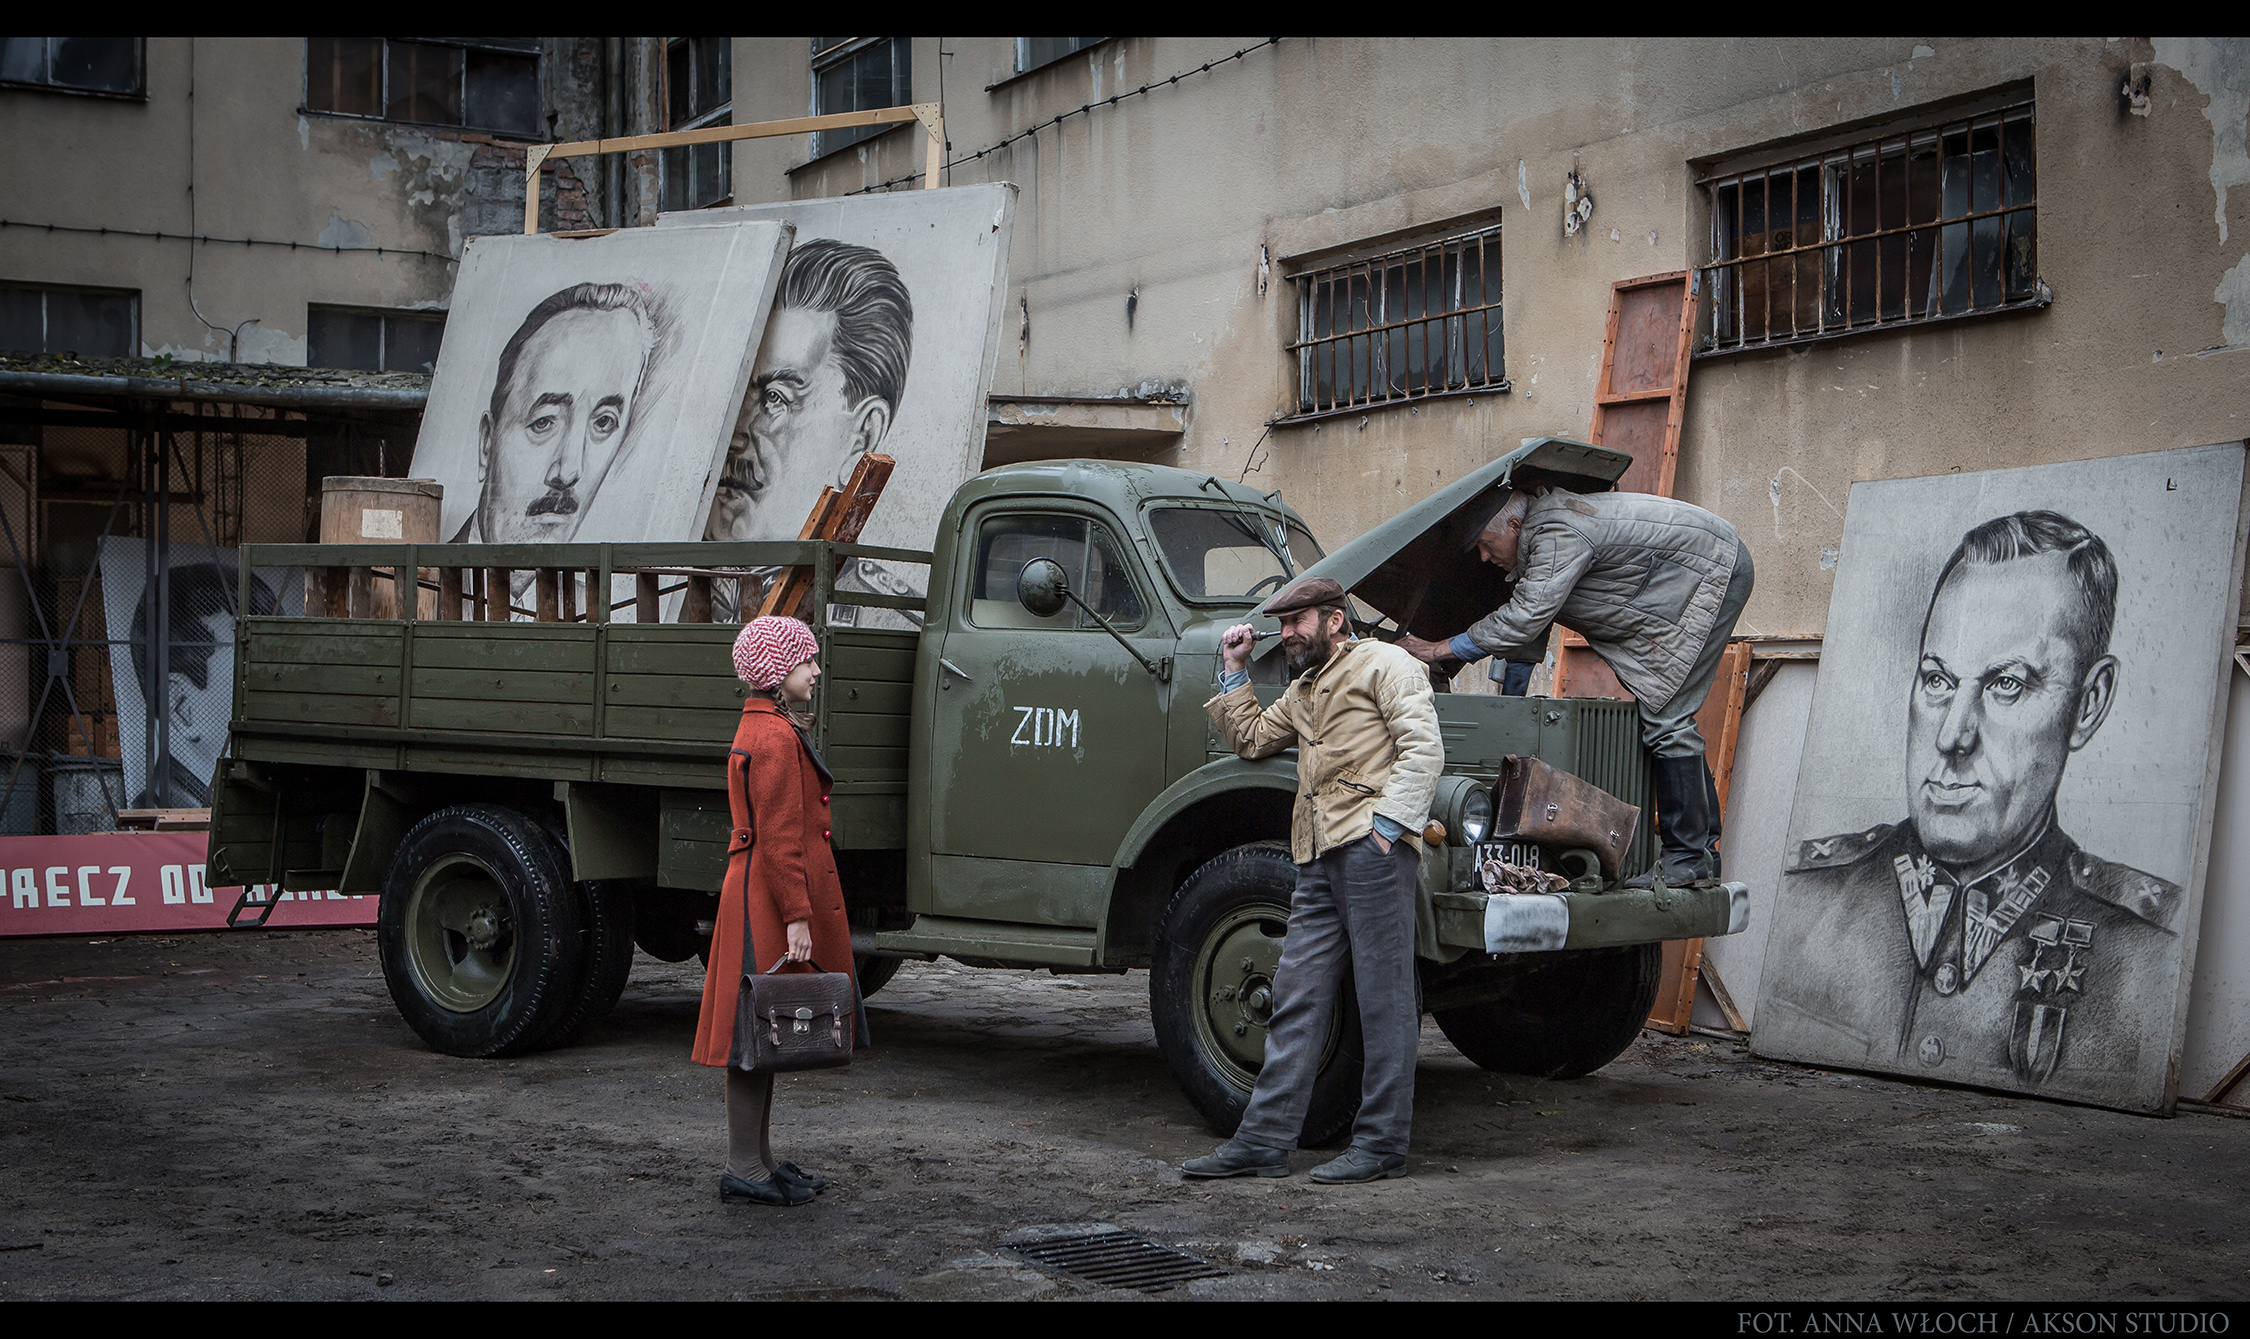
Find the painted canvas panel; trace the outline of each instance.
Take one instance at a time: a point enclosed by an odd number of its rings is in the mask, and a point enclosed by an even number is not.
[[[2242,575],[2244,448],[2232,445],[1853,486],[1754,1022],[1754,1048],[1763,1054],[2152,1111],[2171,1103],[2208,854],[2224,684]]]
[[[989,388],[996,358],[1015,190],[1010,184],[984,185],[698,211],[664,216],[659,225],[699,225],[711,220],[778,220],[796,231],[704,533],[712,539],[794,539],[825,486],[842,487],[861,453],[879,450],[898,465],[861,538],[867,544],[928,549],[947,499],[982,464]],[[926,591],[926,569],[860,561],[840,579],[846,588],[919,595]],[[885,611],[838,608],[830,616],[889,622]]]
[[[700,535],[789,238],[784,224],[753,221],[674,229],[631,229],[596,238],[478,237],[464,255],[413,461],[413,472],[445,487],[441,533],[447,540],[497,543],[679,541]]]
[[[161,602],[150,578],[149,545],[140,538],[107,536],[100,540],[98,558],[125,786],[119,807],[201,807],[209,804],[209,784],[225,745],[231,716],[239,567],[234,549],[172,544],[164,550],[166,569]],[[303,568],[254,568],[247,613],[297,615],[303,613]],[[149,682],[161,672],[159,709],[164,713],[163,755],[152,770],[147,735]],[[162,661],[158,661],[154,630],[164,628]]]

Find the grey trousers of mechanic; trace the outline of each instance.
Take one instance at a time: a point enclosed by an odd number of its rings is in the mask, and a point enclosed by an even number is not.
[[[1420,1023],[1414,953],[1415,850],[1402,839],[1385,855],[1370,835],[1329,851],[1298,870],[1282,956],[1274,977],[1275,1004],[1262,1069],[1236,1137],[1268,1148],[1295,1149],[1300,1141],[1323,1046],[1348,968],[1355,984],[1365,1053],[1361,1103],[1353,1130],[1352,1145],[1377,1153],[1406,1153],[1409,1144]]]
[[[1697,757],[1705,755],[1705,744],[1694,717],[1704,704],[1734,628],[1754,586],[1754,569],[1749,549],[1739,540],[1733,570],[1709,637],[1679,690],[1662,709],[1652,709],[1644,702],[1639,705],[1643,741],[1653,757]]]

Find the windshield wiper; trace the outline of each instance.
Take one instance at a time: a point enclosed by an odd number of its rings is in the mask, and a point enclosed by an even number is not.
[[[1220,499],[1229,504],[1243,519],[1252,535],[1277,558],[1284,570],[1286,579],[1293,579],[1296,574],[1295,566],[1284,545],[1257,523],[1258,518],[1236,499],[1227,494],[1214,475],[1207,478],[1199,488],[1217,486]]]

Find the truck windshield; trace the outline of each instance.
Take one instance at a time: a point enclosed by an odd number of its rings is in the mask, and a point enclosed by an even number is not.
[[[1158,508],[1150,513],[1150,526],[1172,578],[1184,597],[1195,600],[1234,601],[1261,599],[1291,579],[1277,556],[1253,529],[1253,521],[1281,528],[1279,517],[1250,507],[1242,510],[1182,506]],[[1290,523],[1286,528],[1286,543],[1293,564],[1300,573],[1325,555],[1305,529]]]

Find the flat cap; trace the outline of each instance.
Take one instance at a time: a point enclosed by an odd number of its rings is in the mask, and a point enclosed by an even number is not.
[[[1256,612],[1277,617],[1284,614],[1330,605],[1342,605],[1346,592],[1338,582],[1324,577],[1306,577],[1293,582],[1276,593]]]
[[[1493,519],[1513,498],[1513,489],[1503,484],[1488,490],[1460,512],[1456,532],[1461,550],[1466,553],[1475,550],[1480,536]]]

